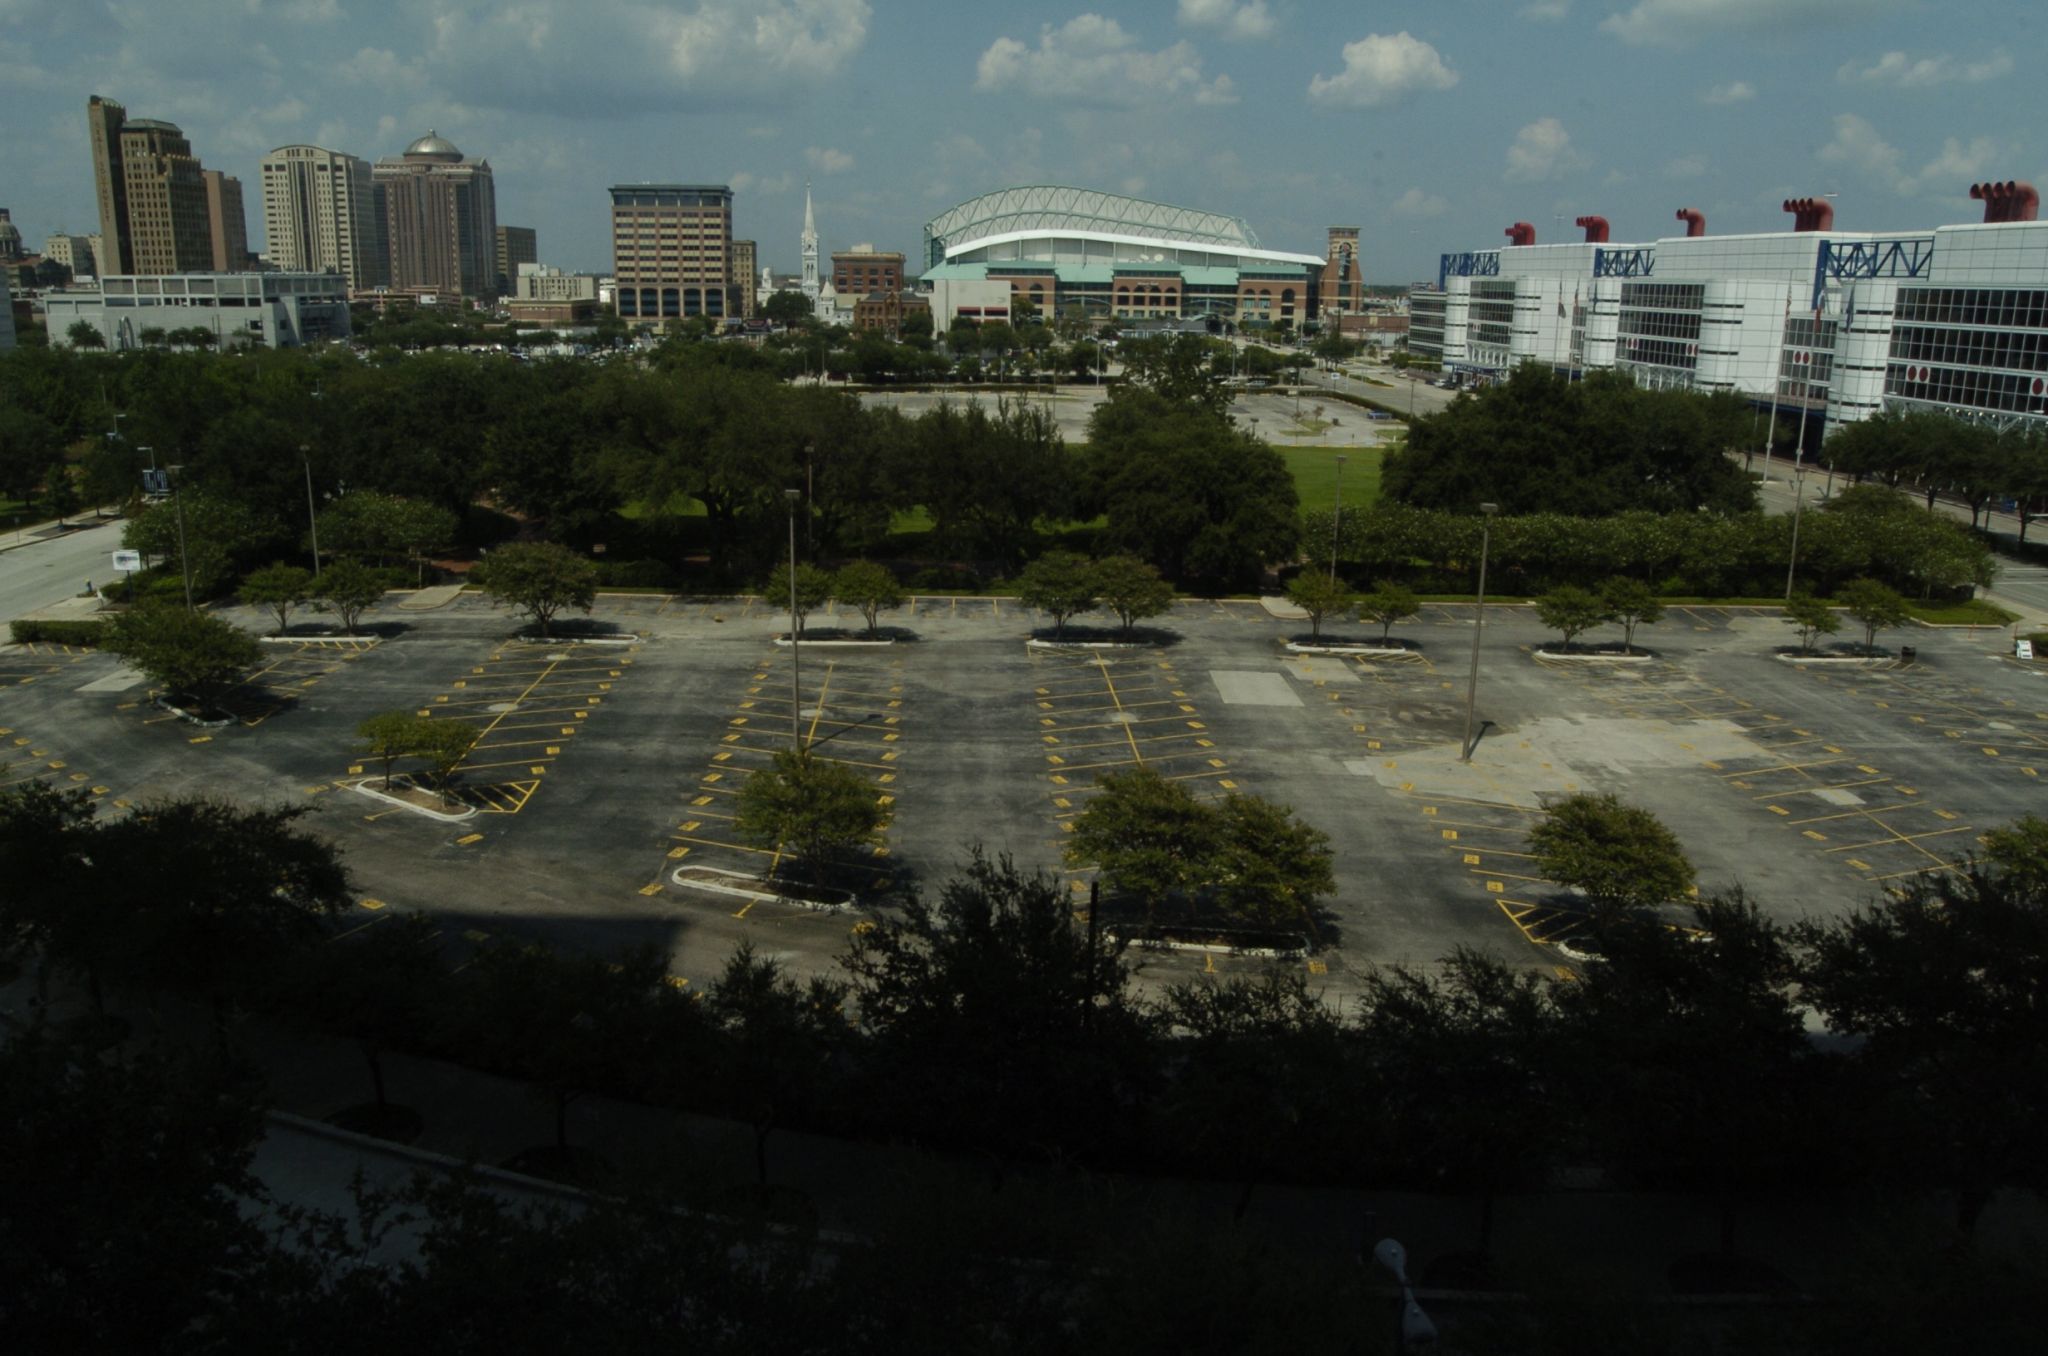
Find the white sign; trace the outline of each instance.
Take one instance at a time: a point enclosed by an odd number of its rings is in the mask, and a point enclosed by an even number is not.
[[[140,551],[131,550],[116,550],[111,553],[112,566],[117,572],[128,573],[140,572],[143,568]]]
[[[2015,655],[2018,659],[2031,661],[2035,658],[2033,641],[2029,639],[2020,639],[2015,641]]]

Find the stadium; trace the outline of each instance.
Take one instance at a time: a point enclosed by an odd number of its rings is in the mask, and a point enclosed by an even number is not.
[[[1028,302],[1042,315],[1152,319],[1216,318],[1233,323],[1297,324],[1313,317],[1326,260],[1319,256],[1266,249],[1244,219],[1070,186],[1011,187],[961,202],[925,225],[923,284],[1007,283],[1014,298]]]

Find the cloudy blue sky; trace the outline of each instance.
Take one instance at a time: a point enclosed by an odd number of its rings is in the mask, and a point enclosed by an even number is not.
[[[377,159],[432,127],[496,168],[501,221],[538,227],[543,260],[576,270],[609,268],[605,186],[621,180],[726,181],[737,191],[737,235],[755,237],[777,269],[795,268],[804,180],[812,180],[827,249],[864,242],[916,252],[923,222],[953,202],[1004,185],[1054,181],[1244,215],[1271,247],[1318,250],[1327,224],[1361,225],[1368,277],[1394,283],[1432,275],[1441,250],[1494,244],[1517,218],[1554,240],[1583,212],[1608,216],[1618,241],[1673,233],[1676,208],[1701,207],[1716,233],[1780,228],[1783,197],[1834,192],[1843,229],[1911,228],[1978,218],[1966,186],[1987,177],[2048,180],[2048,99],[2038,68],[2048,24],[2041,0],[1007,0],[62,0],[0,0],[0,196],[32,243],[52,229],[96,229],[83,103],[95,91],[183,126],[206,165],[241,175],[249,194],[251,243],[261,235],[256,166],[267,148],[305,140]]]

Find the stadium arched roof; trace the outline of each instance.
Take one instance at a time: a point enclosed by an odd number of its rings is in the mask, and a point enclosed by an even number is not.
[[[1076,187],[1041,185],[1003,189],[962,202],[925,224],[925,262],[928,268],[978,246],[1033,236],[1058,235],[1210,247],[1218,252],[1305,262],[1322,262],[1317,258],[1262,250],[1254,230],[1241,218]]]

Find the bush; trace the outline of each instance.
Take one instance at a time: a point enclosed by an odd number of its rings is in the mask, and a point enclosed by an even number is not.
[[[638,559],[629,561],[601,560],[596,562],[599,587],[620,588],[640,588],[674,590],[681,586],[680,572],[663,561],[648,559]]]
[[[932,593],[978,592],[983,586],[982,578],[976,571],[964,567],[947,566],[926,568],[913,574],[909,581],[911,590]]]
[[[105,623],[97,621],[38,619],[14,619],[10,624],[11,637],[15,643],[26,644],[35,642],[90,647],[99,646],[105,631]]]

